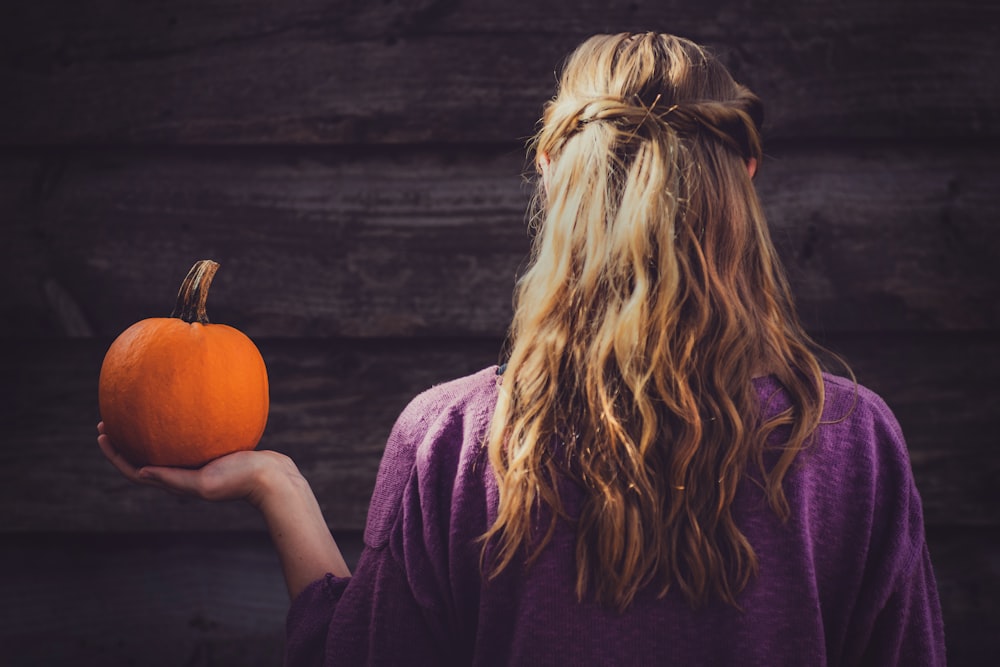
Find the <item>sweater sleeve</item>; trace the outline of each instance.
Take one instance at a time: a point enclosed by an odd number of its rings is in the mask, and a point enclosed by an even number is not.
[[[872,636],[865,655],[864,664],[873,666],[894,665],[944,667],[946,662],[943,626],[935,579],[927,546],[923,544],[908,572],[899,581],[875,620]]]
[[[386,645],[374,635],[376,627],[392,627],[396,636],[405,633],[407,642],[419,637],[419,614],[407,619],[399,619],[417,606],[388,544],[392,528],[400,517],[406,486],[413,472],[417,447],[422,437],[421,427],[426,419],[418,407],[419,399],[408,406],[396,421],[384,451],[369,510],[364,537],[364,549],[351,577],[339,577],[329,574],[307,587],[292,601],[286,620],[285,664],[290,667],[374,664],[370,649],[386,650]],[[377,625],[371,622],[376,617],[381,622]]]
[[[895,416],[880,398],[873,395],[868,402],[877,449],[873,457],[876,477],[871,538],[863,593],[858,600],[854,630],[850,633],[858,642],[848,663],[869,666],[943,667],[946,663],[943,623],[934,574],[926,541],[921,500],[913,477],[905,440]]]
[[[339,578],[329,574],[307,587],[292,603],[287,619],[285,664],[289,667],[323,666],[328,667],[393,664],[447,664],[441,653],[439,643],[425,621],[425,613],[416,602],[404,573],[388,547],[377,549],[366,546],[352,578]]]
[[[322,665],[329,624],[333,616],[339,601],[352,578],[341,578],[328,573],[324,578],[318,580],[309,585],[292,601],[286,620],[286,666],[310,665]]]
[[[471,383],[454,381],[419,395],[400,415],[388,439],[373,493],[364,536],[365,546],[352,577],[340,578],[329,574],[307,587],[292,601],[286,624],[286,666],[314,666],[404,664],[450,664],[454,641],[449,629],[454,626],[451,600],[448,595],[447,550],[450,491],[464,434],[462,410],[455,407],[456,396]]]

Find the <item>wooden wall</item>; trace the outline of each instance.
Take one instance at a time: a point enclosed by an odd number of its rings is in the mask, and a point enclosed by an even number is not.
[[[524,144],[554,83],[553,70],[572,47],[591,32],[656,29],[681,34],[711,45],[767,105],[766,154],[757,183],[809,330],[848,358],[861,381],[885,396],[907,433],[944,609],[951,665],[980,665],[1000,651],[1000,442],[1000,309],[999,6],[975,0],[477,1],[166,0],[155,2],[36,0],[0,10],[0,355],[0,591],[0,663],[9,664],[278,665],[287,602],[278,565],[260,521],[240,505],[206,506],[127,484],[99,455],[95,441],[97,375],[105,349],[116,334],[139,318],[168,315],[181,278],[194,260],[209,257],[222,263],[208,308],[213,320],[238,326],[258,342],[271,373],[272,413],[262,446],[290,453],[315,486],[331,527],[354,559],[381,448],[395,417],[412,395],[437,382],[495,363],[511,312],[511,289],[528,249]]]

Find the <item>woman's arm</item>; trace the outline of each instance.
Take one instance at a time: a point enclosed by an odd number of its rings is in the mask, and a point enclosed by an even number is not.
[[[245,500],[262,512],[280,558],[290,596],[294,598],[309,584],[329,573],[342,577],[350,576],[350,572],[336,543],[329,531],[317,501],[308,483],[290,458],[279,453],[266,450],[237,452],[217,459],[196,470],[156,466],[134,467],[114,447],[100,423],[98,443],[106,458],[127,478],[137,483],[159,487],[172,492],[212,501]]]
[[[263,475],[259,485],[261,492],[256,506],[263,513],[271,536],[279,555],[290,596],[293,600],[307,585],[329,573],[339,577],[350,577],[351,573],[326,523],[314,494],[309,485],[290,458],[275,453],[284,460]]]

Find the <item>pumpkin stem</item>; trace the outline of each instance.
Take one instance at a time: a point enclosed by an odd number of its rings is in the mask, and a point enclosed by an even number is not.
[[[210,285],[219,267],[218,263],[211,260],[200,260],[193,265],[183,282],[179,291],[174,309],[171,316],[179,318],[189,323],[197,322],[203,324],[209,323],[206,311],[206,304]]]

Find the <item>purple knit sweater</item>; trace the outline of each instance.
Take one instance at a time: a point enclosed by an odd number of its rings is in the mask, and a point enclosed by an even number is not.
[[[496,400],[496,367],[433,388],[417,397],[401,414],[389,438],[370,507],[363,553],[352,578],[327,577],[312,584],[292,602],[287,624],[288,665],[672,665],[699,666],[945,665],[944,642],[939,602],[925,540],[920,504],[900,427],[879,396],[842,378],[825,375],[827,401],[817,437],[785,477],[784,486],[793,514],[783,525],[767,506],[758,485],[744,479],[734,503],[734,516],[759,558],[759,574],[738,598],[742,611],[717,602],[693,611],[674,589],[659,600],[653,591],[642,592],[623,614],[575,597],[574,532],[564,522],[538,561],[528,569],[511,566],[489,583],[480,575],[480,537],[496,517],[497,489],[481,444]],[[772,377],[754,380],[767,415],[787,407],[787,397]],[[579,497],[567,499],[571,515]]]

